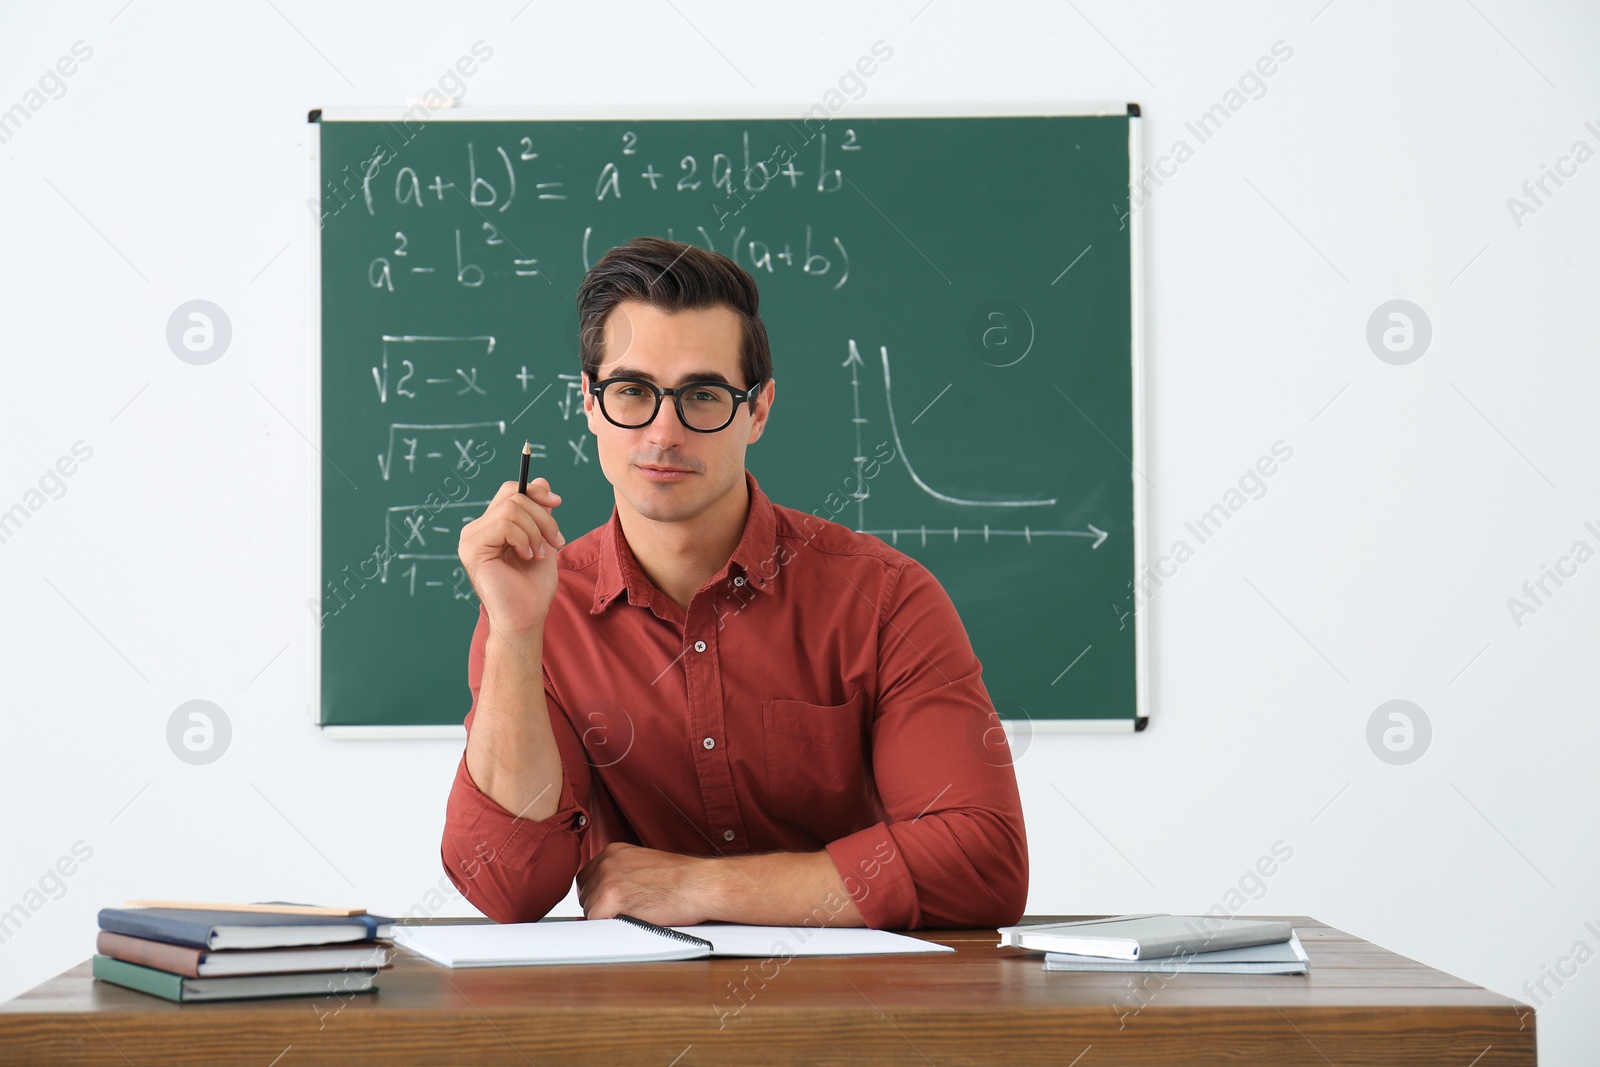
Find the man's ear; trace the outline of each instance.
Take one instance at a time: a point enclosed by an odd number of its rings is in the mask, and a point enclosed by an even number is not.
[[[583,409],[590,434],[598,438],[597,422],[604,417],[596,408],[597,399],[589,389],[590,381],[588,373],[584,371],[580,375]]]
[[[754,408],[751,433],[746,444],[752,444],[759,440],[764,430],[775,396],[775,379],[768,379],[761,387]]]

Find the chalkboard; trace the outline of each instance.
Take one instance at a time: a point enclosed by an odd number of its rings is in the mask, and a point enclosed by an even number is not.
[[[459,530],[516,471],[523,440],[535,443],[534,476],[547,475],[563,494],[562,524],[570,539],[607,521],[614,503],[581,412],[574,293],[584,273],[607,249],[643,234],[684,240],[731,256],[758,280],[779,390],[767,432],[746,461],[772,500],[880,537],[928,566],[959,608],[999,714],[1016,728],[1142,729],[1145,657],[1134,583],[1141,567],[1138,212],[1130,212],[1129,176],[1138,173],[1138,107],[1075,115],[589,119],[495,113],[312,112],[318,403],[312,719],[326,727],[456,727],[467,710],[466,653],[479,606],[455,555]]]

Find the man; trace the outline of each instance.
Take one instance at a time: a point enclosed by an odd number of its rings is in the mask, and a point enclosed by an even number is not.
[[[1000,734],[978,661],[949,598],[925,567],[877,539],[769,501],[745,468],[746,448],[760,439],[775,401],[770,354],[753,279],[729,259],[679,243],[644,237],[606,253],[578,290],[584,412],[616,504],[608,524],[566,543],[553,515],[561,496],[541,477],[521,496],[511,481],[460,535],[459,556],[483,604],[469,654],[468,742],[449,799],[441,858],[465,897],[497,922],[537,921],[577,880],[580,904],[589,919],[628,914],[666,926],[719,920],[770,925],[867,925],[875,928],[990,927],[1014,923],[1024,911],[1028,867],[1024,823],[1012,767],[975,739]]]

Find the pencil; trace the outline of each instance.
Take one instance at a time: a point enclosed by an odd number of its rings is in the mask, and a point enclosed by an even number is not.
[[[527,491],[531,453],[531,443],[526,441],[522,452],[520,476],[519,481],[519,495],[526,495]]]

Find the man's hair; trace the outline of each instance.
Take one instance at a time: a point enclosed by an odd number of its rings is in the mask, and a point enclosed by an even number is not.
[[[592,382],[598,379],[603,356],[605,318],[621,301],[641,301],[667,313],[726,306],[740,318],[742,330],[741,366],[746,388],[769,379],[772,373],[771,354],[766,329],[758,313],[759,293],[754,279],[729,258],[688,244],[651,237],[640,237],[608,251],[587,273],[578,291],[580,365]]]

